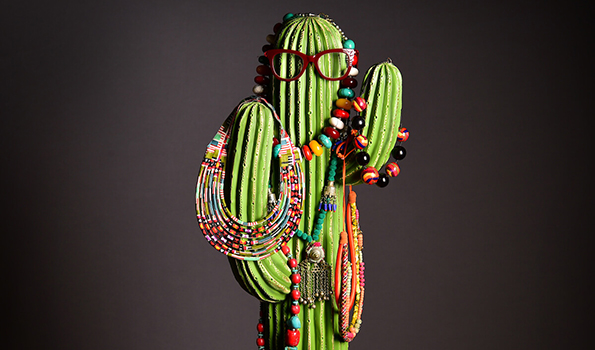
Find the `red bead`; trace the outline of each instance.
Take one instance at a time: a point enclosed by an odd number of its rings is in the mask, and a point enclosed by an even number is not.
[[[340,135],[339,131],[336,129],[330,126],[328,126],[323,129],[323,133],[327,136],[333,139],[338,139]]]
[[[293,258],[288,261],[288,264],[291,269],[292,268],[296,268],[298,265],[297,260],[294,258]]]
[[[255,83],[262,85],[268,85],[270,81],[268,77],[260,75],[254,78]]]
[[[297,284],[301,282],[301,278],[300,274],[293,274],[292,273],[291,278],[292,283]]]
[[[294,289],[291,293],[293,300],[299,300],[299,299],[301,295],[299,291],[300,290]]]
[[[357,80],[354,79],[350,77],[346,78],[341,81],[341,85],[345,87],[354,88],[357,86]]]
[[[265,65],[259,65],[258,67],[257,65],[256,72],[259,74],[264,76],[272,74],[271,73],[271,71],[269,67]]]
[[[366,109],[367,105],[366,101],[362,98],[360,97],[356,97],[353,102],[353,105],[357,112],[360,112]]]
[[[297,330],[287,330],[286,337],[286,345],[289,346],[298,346],[300,339],[300,334],[299,330],[295,329]]]
[[[291,312],[294,316],[295,315],[299,314],[300,310],[300,305],[292,305],[291,308]]]
[[[274,33],[278,33],[282,26],[282,23],[276,23],[273,28]]]
[[[358,62],[358,55],[354,55],[352,66],[357,66]]]
[[[332,113],[333,116],[338,118],[345,119],[349,118],[349,112],[346,111],[342,109],[334,109]]]
[[[273,147],[279,144],[280,143],[278,139],[275,137],[273,139]]]
[[[281,247],[282,252],[286,255],[289,254],[290,250],[288,246],[285,244],[284,243]]]
[[[257,346],[264,346],[265,344],[265,340],[262,338],[258,338],[256,342]]]
[[[303,154],[307,161],[308,159],[308,161],[312,160],[312,154],[311,150],[308,145],[303,145],[302,148]]]
[[[261,333],[265,332],[264,331],[264,325],[262,323],[258,323],[257,327],[257,331]]]

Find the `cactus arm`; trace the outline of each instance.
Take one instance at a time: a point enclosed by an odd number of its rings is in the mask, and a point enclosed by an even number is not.
[[[226,166],[226,196],[229,200],[230,211],[240,219],[246,221],[254,221],[266,215],[267,208],[269,177],[272,161],[272,140],[274,135],[275,123],[272,111],[266,106],[259,102],[250,102],[242,105],[238,111],[233,134],[228,145],[229,160]],[[272,302],[283,300],[290,290],[289,269],[282,253],[277,253],[265,259],[254,262],[229,259],[234,275],[242,288],[252,295],[261,300]]]
[[[388,161],[391,151],[395,144],[401,117],[402,99],[402,78],[398,68],[388,61],[372,66],[366,73],[362,87],[362,97],[367,100],[368,106],[362,115],[366,118],[366,125],[362,130],[362,134],[368,138],[369,144],[365,151],[370,154],[371,162],[366,166],[372,166],[379,170]],[[353,158],[348,158],[346,169],[346,183],[355,185],[361,183],[360,174],[362,167],[357,164]]]

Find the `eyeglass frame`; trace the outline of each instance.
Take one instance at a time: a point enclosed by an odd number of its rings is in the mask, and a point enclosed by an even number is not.
[[[306,70],[310,63],[313,63],[316,70],[320,76],[326,80],[335,81],[342,80],[348,77],[350,71],[353,66],[355,56],[359,56],[359,50],[354,49],[337,48],[339,49],[331,49],[322,51],[312,56],[303,53],[298,51],[286,49],[272,49],[264,52],[264,56],[268,58],[272,73],[279,80],[288,82],[298,80]],[[319,68],[318,63],[319,58],[326,54],[336,52],[346,53],[349,59],[346,72],[342,77],[336,78],[331,78],[324,75]],[[303,65],[301,70],[294,78],[281,78],[275,70],[273,59],[276,55],[281,53],[287,53],[294,54],[300,57],[306,64]]]

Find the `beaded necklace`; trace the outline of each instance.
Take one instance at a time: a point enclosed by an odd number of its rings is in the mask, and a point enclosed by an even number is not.
[[[261,98],[249,98],[240,103],[223,124],[208,146],[198,177],[196,191],[196,207],[199,226],[208,242],[219,251],[229,256],[242,260],[259,260],[267,257],[280,249],[282,244],[287,242],[296,232],[302,213],[301,203],[303,196],[303,174],[301,168],[301,156],[282,126],[278,116],[271,105],[265,100]],[[227,160],[227,145],[232,134],[234,122],[238,111],[242,105],[253,101],[261,102],[271,109],[281,131],[280,164],[280,193],[278,201],[272,206],[272,210],[262,219],[252,222],[246,222],[239,219],[229,211],[224,196],[225,165]]]

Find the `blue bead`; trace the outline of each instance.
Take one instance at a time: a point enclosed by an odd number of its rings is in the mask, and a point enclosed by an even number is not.
[[[323,134],[320,134],[318,138],[319,141],[328,149],[332,146],[332,142],[330,139],[330,138]]]
[[[291,329],[297,329],[301,328],[301,322],[298,316],[293,315],[295,316],[290,317],[287,322],[287,326]]]
[[[348,88],[341,88],[338,92],[338,96],[342,98],[353,99],[355,95],[354,91],[352,89]]]
[[[343,48],[348,49],[354,49],[355,47],[355,43],[350,39],[349,39],[343,42]]]
[[[273,157],[276,158],[278,157],[281,149],[281,145],[280,144],[276,144],[278,145],[274,146],[273,153]]]

